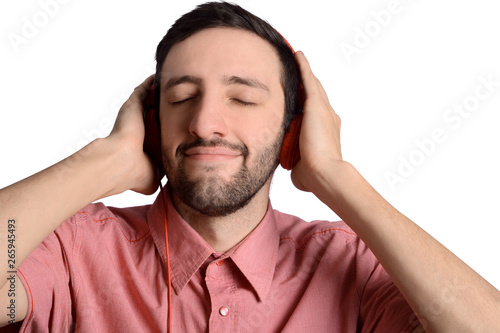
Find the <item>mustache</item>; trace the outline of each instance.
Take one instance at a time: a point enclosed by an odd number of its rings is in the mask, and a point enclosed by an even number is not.
[[[242,143],[240,144],[234,144],[220,138],[216,138],[211,140],[207,140],[199,138],[194,141],[190,143],[181,144],[177,147],[176,151],[175,156],[178,157],[184,156],[187,150],[196,147],[223,147],[240,152],[243,157],[247,157],[249,153],[246,145]]]

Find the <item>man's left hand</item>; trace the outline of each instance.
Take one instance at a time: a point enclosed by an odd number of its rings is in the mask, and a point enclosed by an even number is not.
[[[299,142],[301,159],[294,167],[291,175],[294,185],[299,189],[305,191],[314,192],[315,184],[329,173],[333,172],[337,166],[345,163],[342,159],[340,140],[340,129],[341,123],[340,118],[335,112],[330,104],[328,97],[322,85],[312,71],[308,61],[302,52],[298,51],[295,55],[296,61],[299,67],[304,89],[305,97],[302,122]]]

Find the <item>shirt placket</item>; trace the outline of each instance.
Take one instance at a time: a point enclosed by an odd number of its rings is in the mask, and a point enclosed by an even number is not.
[[[233,276],[232,270],[235,269],[234,263],[228,258],[214,261],[208,265],[205,279],[211,302],[211,312],[209,322],[209,332],[235,332],[235,328],[237,323],[237,316],[239,312],[238,304],[236,297],[237,286]]]

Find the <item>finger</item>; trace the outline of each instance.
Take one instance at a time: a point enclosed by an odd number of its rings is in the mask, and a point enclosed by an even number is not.
[[[313,73],[308,61],[302,51],[296,51],[296,60],[299,66],[300,71],[306,95],[306,98],[310,98],[314,96],[319,96],[323,101],[332,111],[335,115],[335,112],[331,106],[326,92],[324,88],[319,80]]]
[[[309,63],[302,51],[297,51],[295,54],[295,58],[298,65],[305,93],[306,99],[310,98],[314,98],[316,96],[321,96],[317,84],[317,79],[313,73]]]
[[[326,103],[330,104],[328,96],[321,82],[316,77],[318,89],[321,96]]]
[[[134,88],[134,90],[127,100],[124,103],[120,109],[121,114],[127,111],[126,110],[130,109],[134,109],[140,110],[142,109],[143,101],[145,101],[149,88],[153,84],[154,78],[154,74],[148,77],[138,86]]]
[[[151,87],[154,81],[155,76],[156,75],[152,74],[143,81],[140,85],[135,88],[130,98],[131,99],[142,101],[146,98],[148,91],[151,90]]]
[[[328,95],[327,95],[326,91],[319,80],[317,80],[318,86],[319,87],[318,89],[320,92],[320,94],[325,102],[328,106],[331,111],[331,112],[334,117],[336,123],[340,124],[340,118],[334,109],[331,105],[329,101]]]

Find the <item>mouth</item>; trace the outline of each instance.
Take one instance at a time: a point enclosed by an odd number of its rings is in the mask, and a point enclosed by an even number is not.
[[[232,160],[242,156],[241,153],[231,149],[223,147],[195,147],[188,149],[185,153],[186,158],[194,160],[209,161],[217,161]]]

